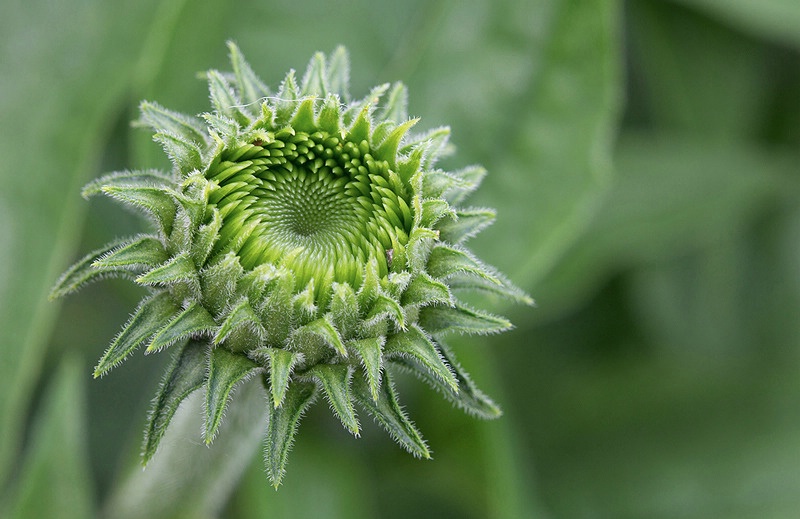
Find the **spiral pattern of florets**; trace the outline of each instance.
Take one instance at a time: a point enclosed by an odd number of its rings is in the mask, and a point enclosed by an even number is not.
[[[508,320],[465,306],[455,295],[458,290],[476,290],[530,304],[530,298],[493,269],[480,262],[463,244],[493,221],[493,210],[460,206],[479,184],[485,171],[475,166],[456,171],[435,169],[436,160],[450,150],[446,127],[416,135],[408,132],[417,121],[406,117],[406,88],[401,84],[376,86],[365,99],[352,101],[347,93],[348,59],[341,47],[330,56],[315,55],[299,85],[291,71],[275,95],[255,75],[235,45],[230,45],[234,74],[207,73],[213,111],[193,118],[150,103],[141,103],[141,125],[151,128],[173,163],[173,171],[128,171],[109,174],[85,186],[84,196],[101,193],[141,211],[155,223],[156,231],[117,241],[87,255],[63,275],[52,292],[54,297],[69,293],[94,280],[112,276],[128,277],[151,290],[99,361],[94,374],[101,377],[143,344],[149,352],[170,349],[176,351],[151,411],[143,452],[145,461],[152,457],[179,403],[196,389],[205,388],[205,441],[212,442],[234,386],[255,375],[260,375],[270,399],[265,456],[268,475],[276,487],[280,482],[296,426],[305,409],[322,393],[345,428],[358,436],[360,429],[355,404],[375,418],[397,442],[418,457],[430,457],[428,447],[399,404],[392,380],[392,369],[410,370],[466,411],[486,419],[500,416],[499,408],[475,387],[443,340],[448,332],[487,334],[510,328]]]
[[[276,264],[290,255],[297,282],[302,287],[312,280],[347,283],[356,288],[361,287],[365,265],[376,259],[381,277],[389,273],[387,252],[406,245],[413,223],[409,191],[386,161],[374,159],[368,141],[350,142],[324,131],[293,132],[286,128],[275,132],[265,132],[264,137],[240,148],[224,150],[208,169],[206,176],[213,184],[208,196],[209,206],[219,208],[223,223],[215,250],[235,252],[246,271],[262,264]]]

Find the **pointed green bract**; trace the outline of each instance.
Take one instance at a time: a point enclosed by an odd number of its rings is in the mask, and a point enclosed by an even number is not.
[[[503,298],[511,300],[519,304],[534,306],[535,302],[530,296],[521,289],[514,285],[503,276],[496,273],[492,276],[497,280],[488,280],[482,277],[457,275],[449,278],[448,283],[450,287],[455,290],[459,290],[480,291],[493,294]]]
[[[222,219],[218,210],[214,207],[211,212],[211,220],[206,224],[199,226],[192,247],[191,256],[195,263],[198,267],[205,264],[219,236],[218,234],[222,224]]]
[[[270,91],[257,76],[249,65],[245,60],[240,50],[236,44],[229,40],[227,44],[229,48],[231,61],[240,95],[243,101],[248,104],[253,104],[261,99],[270,95]]]
[[[181,348],[168,368],[153,403],[144,437],[144,443],[142,451],[142,460],[145,465],[154,455],[172,417],[183,400],[202,385],[206,379],[206,358],[207,345],[194,341],[190,341]]]
[[[388,317],[401,329],[405,327],[405,318],[402,306],[393,298],[383,294],[379,294],[376,298],[370,311],[367,316],[367,320],[371,321]]]
[[[257,350],[257,353],[267,357],[268,361],[269,375],[269,390],[273,407],[280,407],[283,403],[295,365],[303,360],[302,355],[291,351],[275,348],[265,348],[262,350]]]
[[[186,175],[197,169],[202,168],[202,156],[201,151],[196,143],[180,135],[165,130],[154,135],[154,140],[160,144],[168,156],[178,169],[180,173]]]
[[[209,444],[217,433],[236,384],[259,371],[269,393],[265,454],[267,472],[273,484],[279,486],[301,415],[321,392],[344,427],[357,437],[360,428],[353,401],[374,417],[400,445],[418,457],[429,458],[431,452],[399,403],[388,366],[413,372],[467,412],[488,418],[500,415],[498,407],[479,391],[440,340],[444,333],[488,334],[510,328],[508,320],[466,306],[457,299],[462,289],[487,293],[530,305],[533,300],[494,269],[484,264],[463,244],[491,223],[495,211],[459,206],[479,185],[486,171],[478,165],[455,171],[435,169],[439,160],[454,151],[447,126],[415,133],[419,119],[408,119],[408,89],[401,83],[379,85],[355,102],[348,93],[349,59],[340,46],[330,55],[314,54],[300,81],[291,70],[275,94],[258,78],[235,44],[228,42],[233,73],[207,72],[212,110],[190,117],[144,101],[138,125],[150,128],[172,162],[172,171],[121,171],[101,177],[84,188],[84,197],[102,193],[144,213],[156,224],[156,231],[115,242],[84,257],[58,281],[51,296],[59,297],[103,276],[126,276],[152,290],[101,360],[94,375],[102,375],[144,343],[147,352],[180,348],[158,393],[146,435],[144,458],[149,460],[181,400],[203,383],[206,388],[204,438]]]
[[[176,112],[167,109],[154,102],[149,102],[145,101],[140,104],[140,110],[141,116],[139,124],[146,126],[156,132],[166,132],[177,136],[185,141],[192,142],[199,144],[205,144],[207,137],[204,126],[199,119]]]
[[[512,325],[507,319],[472,309],[462,305],[454,307],[436,306],[423,308],[420,313],[420,324],[422,328],[431,333],[438,333],[455,332],[473,334],[488,334],[501,332],[511,329]]]
[[[442,220],[437,222],[436,226],[440,233],[440,237],[443,241],[455,244],[459,244],[473,237],[487,227],[492,224],[496,217],[495,211],[488,209],[471,209],[465,210],[455,211],[455,217],[446,217]]]
[[[98,269],[121,267],[127,268],[139,266],[153,266],[165,262],[168,257],[163,245],[159,239],[151,236],[143,236],[136,239],[128,241],[104,254],[91,264],[92,267]]]
[[[398,124],[403,123],[408,117],[407,107],[408,101],[408,91],[404,84],[398,82],[394,84],[389,94],[385,105],[377,116],[377,119],[393,121]]]
[[[492,282],[500,284],[499,280],[489,271],[490,270],[468,252],[455,246],[451,246],[443,244],[440,244],[433,248],[428,258],[427,271],[433,276],[442,279],[461,272],[475,275]]]
[[[213,318],[199,303],[193,303],[178,315],[156,334],[148,346],[146,352],[148,353],[165,348],[178,341],[200,333],[206,333],[211,331],[217,326]]]
[[[165,285],[188,280],[195,280],[197,276],[197,269],[193,262],[187,254],[181,254],[172,258],[165,263],[147,272],[136,279],[137,283],[145,285]]]
[[[165,192],[174,184],[174,178],[170,175],[164,172],[157,170],[136,170],[132,171],[120,171],[107,174],[95,179],[84,186],[81,193],[83,197],[88,199],[89,197],[104,193],[104,188],[113,187],[125,188],[128,187],[144,187],[159,188]]]
[[[266,337],[266,332],[263,327],[260,319],[252,308],[248,299],[243,299],[232,309],[223,323],[217,330],[213,340],[214,344],[217,345],[225,341],[229,334],[237,329],[246,328],[259,337]]]
[[[409,285],[404,292],[401,300],[403,305],[427,305],[439,303],[450,304],[452,300],[452,296],[448,285],[440,281],[435,280],[428,273],[421,273],[413,278]]]
[[[296,337],[301,337],[308,334],[316,336],[320,338],[328,345],[345,358],[348,354],[339,333],[332,324],[327,317],[323,317],[312,322],[298,329],[295,334]]]
[[[207,445],[212,442],[222,421],[224,411],[232,391],[237,384],[243,381],[259,370],[260,366],[246,357],[235,354],[223,348],[213,348],[209,355],[209,364],[206,388],[204,434],[204,438]]]
[[[119,185],[110,184],[102,186],[102,192],[115,199],[120,201],[133,208],[143,210],[160,228],[166,235],[171,232],[176,210],[175,204],[172,198],[163,188],[150,186],[132,185]]]
[[[333,365],[327,365],[319,364],[310,369],[309,373],[320,382],[331,407],[344,425],[352,434],[359,436],[359,426],[352,400],[350,386],[353,371],[352,367],[343,364]]]
[[[299,422],[308,406],[312,404],[316,397],[316,384],[298,381],[293,383],[289,388],[283,403],[280,407],[271,407],[268,421],[264,452],[267,475],[275,488],[279,486],[283,478],[288,457]]]
[[[100,360],[94,371],[95,378],[101,376],[120,363],[134,350],[148,340],[174,318],[179,309],[168,293],[160,292],[144,300],[139,306],[131,318]]]
[[[373,400],[368,385],[361,376],[354,376],[353,387],[355,398],[359,403],[390,435],[396,441],[408,451],[415,456],[426,459],[431,457],[429,449],[416,428],[409,419],[399,403],[388,372],[386,372],[377,401]]]
[[[408,331],[392,335],[386,342],[385,352],[388,357],[411,357],[421,364],[426,369],[445,383],[456,394],[459,390],[458,384],[453,373],[433,343],[418,326],[411,326]]]
[[[385,340],[382,336],[372,338],[364,339],[353,341],[347,345],[356,350],[360,358],[373,400],[377,401],[380,392],[383,364],[382,360],[383,356],[382,350]]]
[[[95,266],[94,263],[100,258],[128,242],[126,239],[114,241],[86,255],[64,272],[51,290],[49,297],[52,300],[77,291],[85,285],[103,278],[129,275],[128,270],[120,266]]]
[[[301,96],[323,97],[329,91],[327,83],[327,78],[325,73],[326,65],[326,59],[323,53],[318,52],[312,57],[302,81],[302,85]]]
[[[212,70],[207,73],[207,77],[209,82],[209,90],[212,103],[217,112],[236,121],[240,125],[245,126],[249,121],[249,117],[241,111],[241,106],[242,102],[237,96],[226,79],[217,71]]]
[[[455,359],[455,357],[448,347],[442,342],[437,342],[439,352],[450,368],[455,377],[458,387],[458,392],[452,391],[452,387],[444,382],[441,377],[435,376],[428,370],[418,368],[416,359],[408,357],[398,357],[391,359],[392,364],[398,365],[421,378],[427,382],[455,405],[466,412],[474,416],[485,419],[494,419],[503,415],[500,407],[491,399],[478,389],[467,373]]]

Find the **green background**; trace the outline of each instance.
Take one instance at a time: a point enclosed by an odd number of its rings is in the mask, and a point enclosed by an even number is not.
[[[136,464],[147,408],[168,355],[138,355],[101,380],[90,380],[93,365],[143,294],[126,282],[105,282],[55,304],[45,297],[57,277],[78,255],[123,234],[137,233],[144,223],[103,200],[82,201],[79,187],[104,171],[167,165],[147,133],[129,126],[141,98],[190,114],[208,110],[207,93],[196,73],[210,68],[227,69],[225,40],[235,39],[261,78],[275,86],[289,68],[303,69],[312,52],[347,45],[351,55],[351,91],[357,98],[377,83],[402,80],[410,87],[410,114],[422,117],[421,128],[450,124],[458,151],[445,165],[454,168],[481,162],[490,173],[471,203],[498,208],[498,222],[471,243],[478,256],[501,269],[537,299],[537,308],[504,307],[490,300],[489,309],[507,313],[518,327],[504,335],[458,340],[455,349],[476,382],[501,404],[506,415],[489,423],[468,418],[416,381],[400,380],[402,400],[434,450],[434,461],[415,461],[371,424],[354,440],[320,404],[305,417],[280,491],[270,488],[257,452],[240,480],[215,467],[188,475],[175,468],[175,484],[135,495],[141,515],[155,518],[154,503],[168,502],[167,517],[516,518],[796,518],[800,505],[800,4],[795,0],[526,0],[290,2],[151,0],[5,0],[0,18],[0,440],[0,516],[13,518],[118,516],[119,482]]]

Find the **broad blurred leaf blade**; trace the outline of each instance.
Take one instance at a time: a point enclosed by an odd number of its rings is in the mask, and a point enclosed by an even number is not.
[[[753,34],[767,39],[800,47],[800,3],[794,0],[678,0],[679,2],[696,7],[703,10],[744,30]]]
[[[114,108],[131,76],[131,68],[146,25],[152,20],[153,0],[115,6],[99,0],[80,2],[7,2],[0,17],[0,30],[3,40],[0,62],[0,110],[5,124],[0,141],[0,156],[19,157],[21,150],[32,150],[24,154],[24,169],[15,161],[0,162],[0,218],[4,219],[0,231],[0,327],[4,334],[0,375],[0,481],[4,481],[20,443],[20,428],[41,368],[49,332],[58,306],[47,301],[48,288],[74,259],[86,203],[80,198],[80,187],[88,180],[103,151],[106,126],[119,115]]]
[[[618,268],[671,259],[741,231],[761,209],[778,200],[800,192],[800,184],[790,178],[797,168],[796,154],[771,152],[752,145],[701,142],[672,135],[634,136],[628,135],[621,140],[617,157],[618,174],[603,208],[580,241],[576,243],[564,260],[540,286],[540,317],[558,313],[584,298]]]
[[[503,126],[489,129],[497,133],[491,162],[485,164],[490,172],[475,199],[499,209],[497,219],[491,230],[476,238],[475,243],[503,253],[483,255],[524,288],[531,286],[547,272],[589,223],[611,175],[611,148],[617,124],[620,94],[620,74],[618,30],[620,13],[618,3],[610,1],[587,2],[562,1],[542,3],[528,15],[540,18],[522,37],[530,58],[522,92],[506,99],[500,108],[507,114]]]
[[[27,519],[41,517],[56,517],[66,519],[83,519],[93,516],[93,499],[92,478],[86,442],[85,417],[86,400],[82,382],[87,378],[82,373],[84,367],[73,358],[62,362],[43,400],[43,407],[34,423],[31,440],[21,468],[9,514],[2,516],[11,519]]]

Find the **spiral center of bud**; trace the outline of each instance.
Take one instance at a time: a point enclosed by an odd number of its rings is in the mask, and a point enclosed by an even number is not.
[[[298,284],[302,286],[314,280],[315,285],[343,282],[360,287],[366,263],[376,260],[380,275],[388,274],[387,251],[407,243],[413,222],[407,189],[385,161],[374,160],[366,140],[359,143],[343,142],[325,132],[270,134],[270,140],[223,151],[205,175],[213,182],[208,204],[217,207],[223,220],[220,238],[215,247],[217,253],[235,252],[246,270],[265,263],[282,264],[293,271]]]

